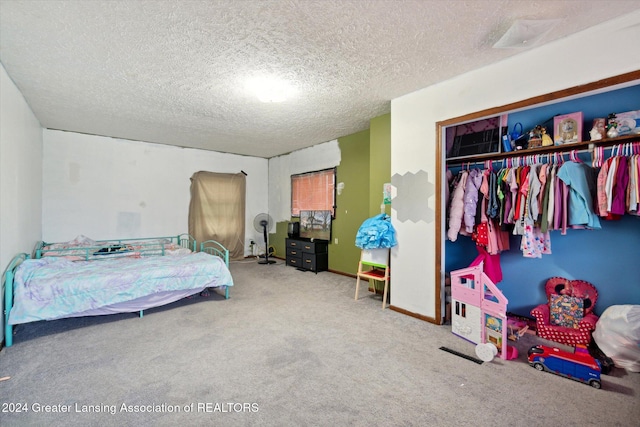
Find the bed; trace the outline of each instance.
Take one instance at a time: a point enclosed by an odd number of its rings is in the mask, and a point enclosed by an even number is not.
[[[168,304],[213,288],[224,290],[225,299],[229,299],[229,287],[234,286],[229,267],[228,251],[220,243],[213,241],[202,242],[196,253],[196,243],[190,236],[182,235],[173,240],[164,238],[130,239],[102,241],[86,240],[84,247],[77,238],[70,242],[48,244],[39,242],[32,255],[19,254],[11,260],[5,273],[5,305],[4,309],[5,333],[5,346],[13,345],[13,329],[15,325],[43,320],[52,320],[71,317],[92,316],[136,312],[142,317],[144,310]],[[127,247],[126,252],[118,250],[98,252],[105,248],[114,248],[118,246]]]

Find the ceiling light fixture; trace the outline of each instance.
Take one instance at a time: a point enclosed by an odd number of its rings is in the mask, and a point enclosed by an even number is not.
[[[550,31],[562,20],[558,19],[550,19],[548,20],[517,20],[507,31],[497,43],[492,46],[495,48],[528,48],[532,47]]]
[[[266,103],[273,103],[282,102],[290,98],[295,94],[295,90],[293,86],[285,80],[275,77],[255,77],[248,80],[246,84],[247,90],[258,97],[259,100]]]

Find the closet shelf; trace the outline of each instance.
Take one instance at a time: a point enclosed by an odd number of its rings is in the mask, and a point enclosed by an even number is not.
[[[570,152],[576,150],[592,149],[591,145],[598,146],[609,147],[630,142],[640,141],[640,134],[631,134],[613,138],[607,138],[599,140],[582,142],[556,146],[551,146],[507,152],[485,154],[451,159],[446,161],[447,165],[454,164],[461,164],[471,162],[479,162],[489,160],[502,160],[502,159],[534,155],[562,152]]]

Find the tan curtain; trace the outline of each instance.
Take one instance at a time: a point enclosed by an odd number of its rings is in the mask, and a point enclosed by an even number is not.
[[[199,244],[207,240],[215,240],[223,244],[229,251],[230,259],[240,259],[244,257],[245,219],[245,198],[246,178],[243,173],[229,174],[200,171],[193,174],[191,178],[191,199],[189,209],[189,232]]]

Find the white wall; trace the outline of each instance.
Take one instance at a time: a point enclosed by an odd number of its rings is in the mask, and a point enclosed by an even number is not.
[[[515,56],[509,59],[393,100],[391,104],[391,171],[393,175],[423,170],[427,172],[430,184],[435,185],[436,175],[436,122],[499,106],[640,69],[640,56],[633,52],[614,48],[634,40],[640,40],[640,10],[561,40]],[[392,221],[397,233],[399,245],[392,251],[393,279],[392,305],[410,312],[434,318],[436,310],[435,303],[435,275],[435,221],[425,222],[398,221],[398,212],[392,209]],[[435,195],[429,199],[429,208],[436,211]]]
[[[4,66],[0,64],[0,241],[0,265],[3,273],[11,259],[20,252],[31,253],[36,242],[41,239],[42,231],[41,213],[42,209],[42,128],[22,95],[6,72]],[[0,341],[4,340],[4,316],[0,316]],[[4,308],[4,287],[0,295],[0,307]]]
[[[289,221],[291,217],[291,175],[331,168],[339,165],[341,161],[341,154],[337,140],[323,143],[285,155],[280,156],[269,159],[269,213],[276,222]],[[274,227],[270,232],[276,232]]]
[[[188,214],[190,198],[190,176],[201,170],[224,173],[237,173],[242,170],[247,172],[245,234],[246,241],[257,235],[253,227],[253,217],[268,208],[268,163],[266,159],[193,149],[52,130],[44,130],[43,191],[43,241],[68,241],[80,234],[96,239],[123,238],[175,235],[188,232]],[[245,244],[245,254],[249,254],[248,244]]]

